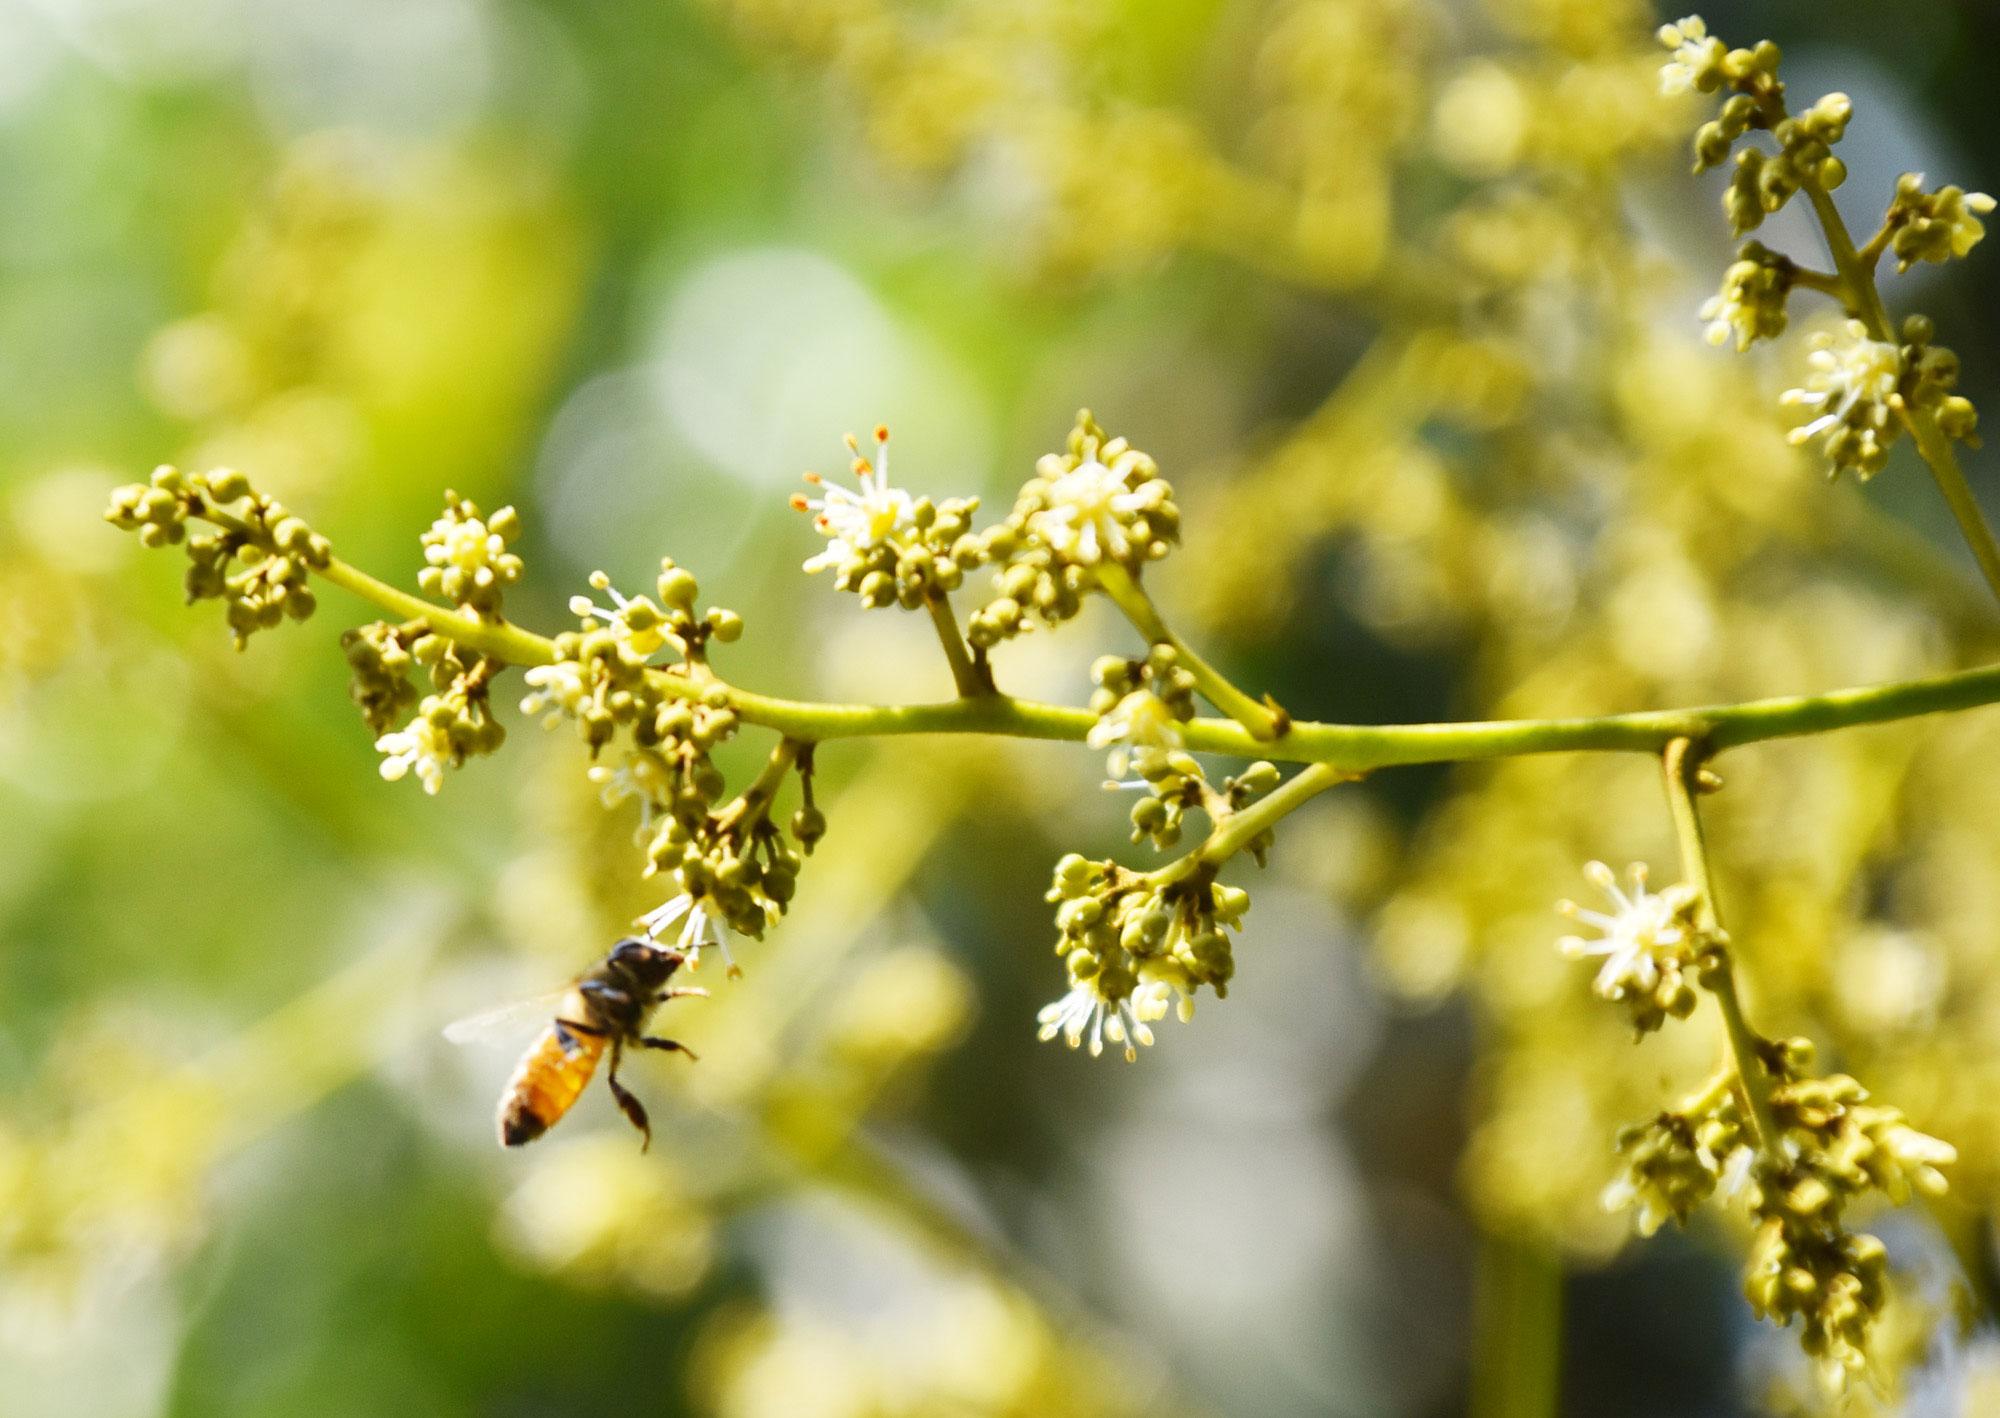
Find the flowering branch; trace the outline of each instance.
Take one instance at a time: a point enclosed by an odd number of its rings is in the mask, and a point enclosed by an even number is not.
[[[1372,726],[1294,720],[1278,743],[1259,742],[1240,722],[1194,718],[1179,730],[1189,748],[1203,752],[1328,766],[1348,771],[1575,751],[1615,751],[1659,754],[1677,738],[1701,741],[1712,750],[2000,704],[2000,664],[1886,684],[1722,704],[1584,717],[1449,722]],[[992,693],[935,703],[892,705],[805,701],[760,694],[717,680],[743,721],[807,742],[852,738],[964,733],[1077,742],[1086,741],[1097,719],[1088,710]],[[486,623],[401,590],[335,557],[316,574],[399,618],[418,621],[459,644],[518,666],[547,665],[557,659],[553,641],[509,622]],[[663,694],[691,697],[697,692],[680,677],[654,671]]]
[[[2000,544],[1982,511],[1959,462],[1955,448],[1931,409],[1920,406],[1905,411],[1916,447],[1943,496],[1991,591],[2000,598]],[[1892,324],[1875,278],[1875,265],[1896,224],[1887,220],[1865,254],[1857,251],[1833,198],[1816,176],[1807,177],[1804,186],[1840,275],[1838,288],[1831,292],[1861,321],[1874,341],[1893,343]]]
[[[1818,415],[1791,435],[1796,444],[1820,438],[1835,470],[1851,466],[1863,479],[1879,471],[1900,429],[1907,428],[1995,596],[2000,598],[2000,547],[1972,492],[1953,448],[1954,441],[1976,442],[1976,410],[1955,388],[1957,356],[1932,342],[1933,324],[1919,315],[1895,326],[1876,281],[1875,268],[1885,250],[1895,250],[1901,267],[1965,256],[1985,235],[1981,216],[1994,211],[1994,198],[1950,186],[1928,193],[1921,174],[1904,174],[1875,237],[1858,250],[1831,194],[1847,177],[1845,164],[1833,153],[1853,114],[1847,94],[1829,93],[1800,115],[1787,110],[1777,47],[1766,40],[1751,49],[1728,50],[1698,16],[1661,28],[1658,38],[1675,53],[1662,72],[1662,90],[1731,94],[1695,137],[1695,171],[1719,164],[1734,151],[1735,171],[1724,197],[1725,213],[1738,235],[1754,229],[1801,191],[1807,196],[1837,270],[1833,276],[1812,272],[1753,240],[1726,273],[1721,293],[1702,307],[1713,343],[1735,339],[1739,349],[1784,331],[1789,290],[1800,285],[1838,299],[1851,318],[1845,337],[1818,337],[1808,387],[1788,393],[1785,401],[1812,408]],[[1776,156],[1739,142],[1754,129],[1773,135]]]

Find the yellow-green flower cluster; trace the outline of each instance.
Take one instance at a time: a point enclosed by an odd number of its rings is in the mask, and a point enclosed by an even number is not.
[[[1702,305],[1699,316],[1708,323],[1704,334],[1711,345],[1720,346],[1734,339],[1737,351],[1746,351],[1758,338],[1771,339],[1783,333],[1788,323],[1787,301],[1799,270],[1793,261],[1753,240],[1741,247],[1738,260],[1725,270],[1720,292]]]
[[[1902,271],[1919,261],[1939,263],[1966,256],[1985,234],[1985,225],[1979,218],[1993,213],[1996,199],[1983,192],[1967,192],[1958,186],[1946,186],[1934,192],[1925,191],[1923,174],[1905,173],[1898,181],[1895,196],[1885,216],[1885,229],[1891,233],[1890,244]]]
[[[417,622],[398,627],[376,622],[345,633],[341,642],[352,671],[350,692],[377,737],[375,747],[384,756],[379,770],[386,780],[397,781],[413,771],[429,794],[440,792],[444,768],[462,766],[467,758],[495,753],[505,741],[505,728],[491,712],[490,692],[493,679],[505,668],[502,662],[460,646]],[[433,691],[420,699],[410,676],[417,667],[426,671]],[[403,712],[414,702],[417,711],[404,727],[395,728]]]
[[[694,967],[706,945],[720,949],[732,974],[738,970],[727,940],[730,933],[758,938],[781,918],[794,896],[810,831],[795,844],[787,842],[772,813],[776,792],[793,760],[793,747],[787,743],[774,756],[765,774],[741,796],[720,808],[691,811],[695,798],[685,796],[670,804],[647,846],[647,875],[669,872],[679,888],[675,895],[638,921],[642,928],[656,939],[678,925],[677,944]]]
[[[1840,140],[1852,115],[1852,101],[1843,93],[1822,96],[1803,116],[1771,119],[1770,108],[1753,109],[1751,123],[1770,127],[1780,150],[1773,156],[1751,146],[1736,153],[1736,169],[1723,196],[1723,206],[1733,231],[1739,235],[1757,228],[1767,216],[1780,210],[1809,180],[1830,191],[1846,180],[1845,164],[1831,152],[1832,145]],[[1734,123],[1719,118],[1720,129],[1734,143]],[[1697,147],[1697,169],[1705,165],[1706,152]],[[1777,87],[1774,82],[1766,97],[1774,103]],[[1776,46],[1770,46],[1771,63],[1776,63]]]
[[[1971,441],[1977,433],[1977,412],[1969,400],[1954,392],[1960,365],[1953,351],[1931,343],[1934,327],[1926,317],[1912,315],[1904,323],[1901,345],[1873,339],[1859,320],[1847,320],[1837,331],[1814,335],[1805,385],[1782,394],[1781,401],[1816,414],[1788,435],[1796,446],[1818,439],[1834,473],[1849,467],[1865,481],[1881,470],[1913,411],[1931,412],[1948,438]]]
[[[1886,1301],[1886,1251],[1877,1237],[1847,1230],[1842,1218],[1845,1205],[1873,1189],[1900,1203],[1917,1193],[1936,1198],[1948,1188],[1941,1169],[1957,1160],[1954,1148],[1909,1126],[1899,1110],[1868,1103],[1868,1092],[1847,1075],[1806,1076],[1813,1052],[1809,1041],[1797,1039],[1766,1047],[1765,1065],[1772,1076],[1771,1112],[1780,1135],[1751,1172],[1750,1206],[1758,1225],[1745,1275],[1745,1292],[1756,1312],[1788,1326],[1797,1317],[1802,1323],[1801,1346],[1820,1364],[1830,1387],[1867,1368],[1869,1328]]]
[[[1633,1210],[1638,1231],[1649,1236],[1669,1217],[1681,1222],[1718,1191],[1728,1197],[1745,1188],[1757,1229],[1744,1276],[1745,1293],[1757,1313],[1785,1325],[1801,1320],[1801,1345],[1836,1385],[1866,1366],[1868,1327],[1885,1302],[1885,1251],[1874,1237],[1850,1232],[1841,1220],[1847,1203],[1873,1189],[1900,1203],[1916,1192],[1935,1197],[1946,1189],[1941,1169],[1957,1159],[1954,1148],[1911,1127],[1898,1110],[1868,1103],[1868,1092],[1847,1075],[1811,1076],[1812,1045],[1804,1038],[1772,1042],[1750,1034],[1738,1014],[1729,1064],[1695,1098],[1619,1135],[1625,1170],[1603,1193],[1607,1208]],[[1717,993],[1725,1012],[1737,1009],[1724,936],[1698,919],[1696,894],[1684,886],[1649,894],[1642,869],[1634,867],[1628,894],[1601,863],[1590,864],[1589,873],[1615,904],[1610,914],[1563,906],[1601,931],[1599,940],[1563,939],[1564,954],[1603,956],[1596,993],[1629,1006],[1642,1033],[1694,1009],[1696,983]]]
[[[605,627],[636,666],[670,644],[688,663],[703,663],[709,642],[732,643],[742,635],[743,621],[733,610],[711,607],[698,617],[693,608],[700,589],[694,575],[668,557],[662,559],[655,583],[658,599],[643,594],[628,598],[611,585],[607,572],[594,571],[588,580],[594,591],[611,598],[612,606],[606,607],[581,594],[570,598],[569,609],[582,620],[585,634]]]
[[[1155,645],[1143,659],[1102,656],[1092,666],[1093,691],[1089,707],[1098,717],[1087,739],[1088,747],[1109,750],[1108,769],[1113,778],[1122,779],[1131,767],[1144,779],[1148,767],[1183,743],[1179,726],[1195,717],[1195,678],[1179,666],[1177,653],[1171,646]]]
[[[1696,1099],[1676,1110],[1664,1110],[1649,1122],[1621,1130],[1616,1145],[1625,1162],[1625,1172],[1605,1189],[1602,1201],[1608,1211],[1631,1210],[1638,1234],[1651,1237],[1669,1218],[1684,1224],[1693,1211],[1720,1189],[1730,1195],[1744,1183],[1753,1154],[1745,1142],[1740,1112],[1726,1076]]]
[[[1180,512],[1154,460],[1121,437],[1112,438],[1086,410],[1080,412],[1064,453],[1043,456],[1006,519],[981,535],[984,557],[998,567],[994,597],[971,616],[967,638],[984,649],[1026,631],[1035,620],[1054,626],[1076,615],[1098,564],[1112,561],[1134,571],[1166,555],[1179,536]]]
[[[1675,53],[1661,70],[1661,87],[1665,93],[1731,91],[1714,117],[1698,129],[1694,142],[1696,172],[1721,164],[1751,130],[1769,131],[1777,146],[1775,155],[1751,146],[1736,152],[1736,167],[1722,201],[1733,230],[1739,235],[1755,229],[1809,182],[1831,191],[1845,181],[1846,167],[1830,150],[1842,138],[1852,114],[1851,100],[1841,93],[1827,94],[1802,115],[1788,116],[1783,101],[1784,86],[1776,76],[1781,55],[1777,46],[1765,40],[1751,49],[1729,49],[1707,31],[1698,15],[1661,28],[1658,39]]]
[[[979,504],[977,497],[951,498],[937,504],[927,497],[915,497],[889,482],[887,427],[875,428],[876,455],[872,460],[862,455],[855,435],[846,436],[857,489],[836,485],[815,472],[804,475],[820,496],[794,495],[792,506],[813,514],[814,528],[827,538],[827,548],[802,564],[808,574],[831,568],[837,590],[856,593],[868,609],[896,604],[911,610],[944,596],[961,586],[965,572],[983,563],[986,553],[980,539],[972,534],[971,519]]]
[[[521,518],[512,506],[502,507],[490,519],[483,518],[477,505],[447,489],[444,512],[421,537],[425,563],[418,576],[420,588],[489,620],[499,620],[503,591],[520,579],[523,568],[522,558],[506,549],[521,534]]]
[[[350,694],[370,729],[380,736],[400,722],[404,713],[418,702],[419,694],[409,675],[416,664],[409,645],[426,630],[421,621],[398,626],[378,620],[343,632],[341,646],[350,666]]]
[[[316,598],[308,583],[311,571],[325,568],[333,558],[330,544],[277,501],[253,489],[242,473],[226,469],[205,474],[187,474],[163,465],[144,483],[116,488],[105,516],[115,527],[136,532],[146,547],[184,545],[190,564],[184,581],[188,600],[221,599],[238,650],[256,631],[273,627],[285,619],[304,620],[316,609]],[[212,530],[189,532],[191,518],[211,523]]]
[[[1228,932],[1238,928],[1250,901],[1247,891],[1217,883],[1210,868],[1167,882],[1073,853],[1059,861],[1046,899],[1057,903],[1058,953],[1064,960],[1070,990],[1039,1013],[1041,1040],[1061,1036],[1071,1048],[1086,1042],[1093,1057],[1102,1053],[1106,1040],[1121,1046],[1128,1061],[1137,1059],[1137,1047],[1153,1043],[1150,1023],[1163,1017],[1176,998],[1181,1019],[1192,1018],[1195,992],[1204,984],[1224,998],[1235,967]]]

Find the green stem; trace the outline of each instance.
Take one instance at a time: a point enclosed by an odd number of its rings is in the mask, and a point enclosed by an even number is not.
[[[727,824],[758,820],[767,810],[789,771],[798,758],[803,746],[800,741],[786,737],[772,750],[759,774],[730,805],[722,815]]]
[[[967,699],[997,692],[988,669],[971,658],[950,602],[942,595],[926,598],[926,605],[948,663],[958,695]]]
[[[403,591],[336,558],[317,572],[322,578],[406,620],[420,620],[437,633],[453,641],[515,665],[528,666],[553,663],[557,656],[552,641],[503,621],[488,622],[473,615],[445,608]]]
[[[1180,727],[1186,746],[1193,751],[1324,765],[1350,773],[1411,764],[1484,760],[1547,752],[1620,751],[1660,754],[1676,737],[1697,740],[1713,751],[1772,739],[1806,735],[2000,703],[2000,664],[1940,676],[1817,694],[1607,716],[1374,726],[1294,722],[1276,745],[1260,742],[1239,722],[1201,718]],[[1082,742],[1097,720],[1091,711],[994,694],[929,704],[883,705],[797,701],[724,686],[742,720],[806,743],[840,738],[965,733]],[[507,622],[492,623],[421,600],[337,560],[319,574],[398,617],[422,620],[440,634],[518,665],[545,665],[556,659],[552,642]],[[692,698],[706,691],[681,672],[660,669],[654,680],[669,695]]]
[[[1982,512],[1950,442],[1929,410],[1907,409],[1904,415],[1919,451],[1994,595],[2000,599],[2000,546]],[[1858,251],[1831,195],[1816,179],[1809,179],[1802,185],[1817,215],[1844,288],[1845,302],[1874,340],[1900,344],[1875,278],[1875,263],[1881,252],[1874,241],[1867,256]]]
[[[1545,1251],[1489,1234],[1482,1236],[1477,1255],[1469,1418],[1552,1418],[1557,1413],[1562,1331],[1562,1272],[1556,1259]]]
[[[1727,1049],[1759,1150],[1769,1155],[1780,1135],[1770,1106],[1771,1082],[1760,1051],[1761,1041],[1744,1014],[1725,935],[1721,926],[1696,798],[1701,791],[1702,747],[1686,737],[1669,742],[1662,756],[1663,773],[1669,805],[1679,843],[1685,881],[1696,893],[1696,923],[1713,963],[1705,968],[1701,979],[1716,997],[1725,1027]]]
[[[1248,697],[1179,637],[1166,625],[1137,579],[1119,562],[1106,560],[1097,565],[1096,575],[1099,585],[1118,608],[1151,643],[1169,646],[1175,651],[1180,664],[1192,675],[1202,695],[1261,742],[1275,740],[1285,733],[1290,721],[1282,712]]]

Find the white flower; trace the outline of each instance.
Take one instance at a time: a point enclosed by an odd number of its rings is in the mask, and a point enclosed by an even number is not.
[[[1087,566],[1107,555],[1117,560],[1128,557],[1132,546],[1126,523],[1149,508],[1150,498],[1132,490],[1123,474],[1092,458],[1055,478],[1045,494],[1049,505],[1029,516],[1029,526],[1061,557]]]
[[[397,782],[413,769],[428,795],[436,795],[441,790],[444,768],[453,762],[453,749],[447,729],[431,720],[430,711],[439,703],[435,695],[426,698],[407,728],[381,735],[374,747],[385,756],[379,767],[382,779]]]
[[[1619,1000],[1634,992],[1643,994],[1652,990],[1660,980],[1659,953],[1684,945],[1688,934],[1682,921],[1690,895],[1684,886],[1656,894],[1645,891],[1646,867],[1636,863],[1629,868],[1630,895],[1620,888],[1615,875],[1605,863],[1592,861],[1584,869],[1585,875],[1609,897],[1616,907],[1612,914],[1589,910],[1565,900],[1556,909],[1603,932],[1597,940],[1565,935],[1557,946],[1569,958],[1605,957],[1593,989],[1606,999]]]
[[[730,950],[724,918],[711,906],[684,891],[638,919],[638,924],[650,938],[657,939],[677,922],[681,923],[676,945],[685,957],[686,966],[691,971],[698,968],[701,951],[708,946],[715,946],[723,956],[728,974],[732,977],[742,974]]]
[[[873,462],[860,455],[858,441],[851,433],[845,441],[853,456],[851,466],[858,483],[858,491],[830,484],[816,473],[807,473],[806,480],[823,491],[817,499],[799,495],[792,500],[795,507],[814,513],[814,528],[829,539],[827,549],[802,563],[808,574],[830,568],[838,570],[886,545],[903,546],[915,531],[914,502],[908,493],[888,482],[888,431],[885,425],[875,428],[876,455]]]
[[[672,786],[667,764],[656,754],[634,751],[626,754],[622,763],[615,767],[599,763],[586,770],[588,779],[600,786],[600,802],[608,809],[616,808],[630,798],[637,798],[640,804],[640,822],[635,831],[635,841],[643,842],[649,836],[661,804],[671,795]]]
[[[1166,703],[1149,690],[1139,690],[1127,694],[1095,722],[1087,736],[1087,745],[1094,749],[1112,748],[1106,766],[1114,779],[1122,779],[1134,750],[1169,750],[1182,747],[1183,739],[1178,723]]]
[[[606,608],[581,595],[571,597],[568,604],[571,612],[580,618],[589,617],[604,622],[641,659],[647,658],[663,647],[669,640],[664,614],[656,603],[646,596],[628,598],[611,585],[607,574],[600,570],[592,573],[589,583],[593,588],[608,595],[614,603],[612,608]]]
[[[1170,991],[1163,985],[1142,985],[1120,1000],[1108,1000],[1098,993],[1094,979],[1076,982],[1067,994],[1038,1012],[1038,1038],[1045,1042],[1061,1034],[1069,1047],[1076,1048],[1087,1039],[1091,1056],[1102,1056],[1105,1038],[1123,1044],[1126,1061],[1137,1061],[1137,1046],[1150,1046],[1155,1040],[1148,1023],[1163,1018],[1169,1006]]]
[[[1720,40],[1708,34],[1705,21],[1697,14],[1663,26],[1656,32],[1660,42],[1674,51],[1674,56],[1661,69],[1661,93],[1668,95],[1683,93],[1703,86],[1702,80],[1715,72],[1728,51]]]
[[[1897,392],[1904,373],[1904,358],[1897,345],[1871,339],[1860,320],[1846,321],[1843,340],[1822,333],[1814,338],[1806,387],[1782,393],[1780,402],[1820,410],[1820,417],[1791,431],[1789,439],[1796,446],[1843,423],[1880,432],[1888,426],[1893,411],[1900,403]]]
[[[531,717],[540,716],[545,726],[551,726],[566,713],[573,713],[587,695],[587,686],[580,667],[575,661],[559,661],[548,664],[533,666],[525,671],[523,680],[534,692],[524,697],[520,704],[521,713]]]

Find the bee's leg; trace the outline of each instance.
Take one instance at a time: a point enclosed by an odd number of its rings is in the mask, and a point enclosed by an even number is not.
[[[616,1076],[622,1050],[620,1045],[614,1043],[611,1061],[606,1077],[607,1084],[619,1106],[633,1126],[642,1132],[642,1152],[649,1150],[651,1134],[650,1123],[646,1110],[637,1097],[619,1083]]]
[[[656,1003],[672,998],[681,997],[709,997],[710,993],[706,988],[678,986],[664,989],[657,993],[654,997]]]
[[[693,1051],[679,1041],[655,1036],[639,1036],[636,1041],[645,1048],[677,1052],[685,1055],[692,1061],[697,1061],[698,1057]]]
[[[605,1031],[594,1026],[582,1022],[557,1018],[554,1024],[557,1040],[566,1055],[574,1056],[582,1049],[575,1036],[580,1035],[603,1038]]]

